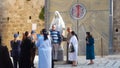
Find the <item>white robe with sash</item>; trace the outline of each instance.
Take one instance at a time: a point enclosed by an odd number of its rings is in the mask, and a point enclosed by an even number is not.
[[[71,61],[77,61],[78,51],[78,41],[76,37],[77,36],[72,36],[70,39],[69,43],[72,43],[75,51],[74,52],[70,52],[68,53],[69,57],[68,60]],[[71,45],[72,44],[69,44],[69,49]]]

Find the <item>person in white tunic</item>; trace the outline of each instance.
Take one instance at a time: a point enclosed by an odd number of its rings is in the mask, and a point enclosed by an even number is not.
[[[73,45],[74,51],[72,52],[70,51],[68,55],[69,55],[69,58],[68,59],[69,61],[72,61],[72,64],[73,66],[77,66],[77,57],[78,57],[78,38],[74,31],[71,32],[72,37],[70,38],[70,41],[69,41],[69,48],[71,48],[72,45]],[[73,44],[71,45],[71,44]],[[71,49],[70,49],[71,50]]]
[[[38,51],[39,61],[38,66],[39,64],[38,68],[51,68],[52,66],[51,67],[52,63],[51,65],[52,61],[51,63],[52,59],[52,48],[50,39],[48,37],[48,33],[46,29],[43,29],[42,32],[43,35],[42,35],[39,37],[36,45],[37,45],[39,53]]]

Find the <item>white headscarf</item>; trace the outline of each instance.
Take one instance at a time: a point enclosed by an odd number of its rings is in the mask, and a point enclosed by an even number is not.
[[[63,30],[65,29],[65,24],[59,12],[57,11],[55,11],[55,14],[51,23],[50,28],[51,29],[52,29],[52,25],[56,25],[56,30],[60,32],[60,34],[64,35],[63,34]]]

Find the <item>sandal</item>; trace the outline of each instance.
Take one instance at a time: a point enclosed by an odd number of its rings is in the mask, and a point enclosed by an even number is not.
[[[95,63],[90,63],[87,65],[91,65]]]

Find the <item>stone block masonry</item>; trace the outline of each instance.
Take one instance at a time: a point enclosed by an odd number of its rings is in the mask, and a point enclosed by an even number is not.
[[[8,50],[12,49],[10,47],[10,40],[14,39],[13,38],[13,34],[18,32],[19,30],[20,36],[20,40],[22,37],[22,33],[26,31],[31,31],[32,29],[32,23],[33,23],[37,24],[37,28],[36,32],[39,33],[40,33],[40,31],[43,27],[44,29],[44,21],[43,21],[39,19],[39,14],[41,10],[41,9],[44,5],[44,0],[28,0],[30,1],[26,0],[0,0],[0,34],[2,35],[3,39],[2,43],[5,45],[8,45],[6,46],[10,49]]]

